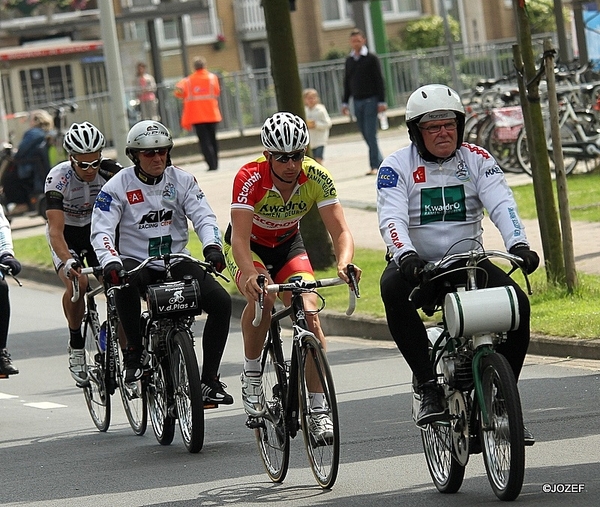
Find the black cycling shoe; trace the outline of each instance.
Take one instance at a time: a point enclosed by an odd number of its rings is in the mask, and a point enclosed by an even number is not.
[[[143,350],[137,350],[130,348],[123,352],[125,367],[125,377],[124,379],[125,383],[133,383],[137,381],[142,377],[144,368],[143,357]]]
[[[446,413],[443,402],[442,392],[435,380],[421,383],[418,387],[418,391],[421,396],[421,401],[419,410],[415,422],[417,426],[422,427],[433,422],[446,419]]]
[[[19,370],[13,366],[10,354],[8,353],[7,349],[0,349],[0,375],[14,375],[19,373]]]
[[[223,389],[228,386],[221,382],[219,376],[211,378],[202,377],[201,386],[204,403],[221,404],[229,405],[234,403],[233,397]]]

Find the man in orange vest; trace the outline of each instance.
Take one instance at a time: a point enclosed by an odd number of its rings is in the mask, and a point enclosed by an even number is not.
[[[218,98],[220,94],[220,87],[218,77],[206,69],[206,60],[202,57],[196,57],[194,61],[195,72],[178,82],[175,88],[174,95],[183,100],[183,110],[181,120],[181,125],[183,129],[191,131],[193,127],[199,140],[201,151],[210,171],[218,169],[218,148],[216,136],[216,128],[222,117],[219,107]]]

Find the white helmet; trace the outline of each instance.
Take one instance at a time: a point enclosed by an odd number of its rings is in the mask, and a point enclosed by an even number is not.
[[[106,142],[102,133],[92,124],[86,121],[80,124],[73,123],[64,136],[63,147],[69,154],[75,153],[82,154],[93,153],[98,152],[105,147]]]
[[[421,120],[426,121],[449,118],[456,118],[457,124],[457,142],[456,149],[460,148],[463,140],[465,121],[465,112],[461,99],[457,92],[445,85],[437,84],[432,84],[420,87],[410,95],[406,105],[405,117],[410,139],[415,144],[420,155],[427,161],[434,161],[438,159],[426,147],[418,125]]]
[[[131,128],[127,136],[126,145],[126,150],[140,150],[156,148],[171,148],[173,145],[173,140],[170,132],[162,123],[152,120],[145,120],[137,123]]]
[[[261,141],[266,150],[274,152],[289,153],[304,149],[309,143],[309,135],[307,126],[303,119],[296,115],[288,112],[279,112],[266,119],[261,130]]]
[[[465,112],[461,99],[457,92],[447,86],[438,84],[432,84],[420,87],[410,95],[406,105],[406,109],[405,118],[407,122],[414,120],[423,116],[427,113],[444,110],[458,112],[464,116]]]

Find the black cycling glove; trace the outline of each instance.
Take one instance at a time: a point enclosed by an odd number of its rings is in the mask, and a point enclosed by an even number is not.
[[[203,249],[203,254],[206,262],[210,263],[217,272],[222,272],[226,267],[224,255],[219,247],[214,245],[210,245]]]
[[[534,272],[538,268],[540,261],[538,254],[534,251],[530,249],[528,245],[524,243],[518,243],[509,249],[509,253],[522,258],[523,260],[523,269],[528,275]]]
[[[7,253],[0,257],[0,264],[3,264],[9,267],[11,275],[17,275],[21,271],[22,267],[21,263],[12,255]]]
[[[108,285],[108,286],[121,285],[122,279],[123,265],[119,262],[114,261],[106,265],[103,269],[104,283]]]
[[[409,251],[401,256],[399,260],[399,268],[406,281],[413,287],[418,285],[421,281],[420,274],[426,263],[423,259],[421,259],[417,253],[413,251]]]

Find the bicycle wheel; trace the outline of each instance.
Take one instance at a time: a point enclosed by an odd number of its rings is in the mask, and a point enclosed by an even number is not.
[[[563,160],[566,174],[571,173],[576,167],[578,160],[575,155],[569,153],[569,150],[577,146],[577,134],[566,124],[561,127],[561,139],[563,146]],[[517,138],[516,145],[516,151],[517,159],[524,172],[531,176],[532,175],[530,161],[529,149],[527,143],[526,129],[522,129]],[[554,167],[553,156],[550,152],[551,158],[550,166],[553,171]],[[548,139],[549,149],[551,152],[551,141]]]
[[[487,140],[484,146],[494,158],[503,172],[522,173],[523,169],[517,158],[515,141],[508,141],[502,138],[500,134],[501,130],[492,122],[487,126],[483,137]]]
[[[485,407],[489,420],[488,428],[482,425],[481,438],[484,461],[488,478],[493,491],[500,500],[513,500],[517,498],[521,490],[524,478],[525,456],[522,413],[519,394],[514,376],[506,358],[500,354],[492,353],[482,359],[481,369],[482,393]],[[480,406],[481,416],[481,421],[485,421]]]
[[[111,344],[113,348],[113,352],[115,359],[115,370],[122,402],[128,420],[131,427],[135,434],[140,436],[145,433],[147,426],[147,408],[146,385],[146,380],[144,376],[139,380],[133,383],[124,383],[124,375],[125,377],[123,353],[117,338],[111,340]]]
[[[421,432],[421,437],[425,456],[430,475],[434,484],[439,492],[451,494],[457,492],[460,488],[463,481],[465,470],[465,466],[460,465],[453,455],[452,450],[452,431],[449,421],[441,421],[426,426]]]
[[[278,346],[274,346],[271,340],[266,340],[262,355],[262,381],[266,401],[267,413],[257,422],[258,426],[255,430],[255,434],[262,460],[268,475],[273,482],[279,483],[283,481],[288,471],[290,450],[290,437],[285,418],[285,395],[287,387],[286,371],[280,341]],[[279,340],[278,335],[275,339]]]
[[[89,382],[83,389],[85,399],[88,410],[93,421],[98,430],[104,432],[108,430],[110,424],[111,412],[111,400],[106,388],[106,355],[98,341],[100,325],[96,311],[93,315],[88,308],[88,313],[84,321],[83,331],[83,335],[85,342],[85,355]]]
[[[325,353],[319,341],[311,334],[305,333],[302,338],[301,357],[298,371],[299,389],[299,407],[305,447],[314,476],[321,487],[330,488],[334,485],[338,471],[340,455],[340,440],[339,425],[336,396],[333,378]],[[312,375],[319,380],[324,396],[324,406],[317,409],[312,409],[308,383],[309,375]],[[331,422],[331,429],[317,438],[311,431],[311,424],[314,424],[314,417],[328,416]]]
[[[146,390],[150,417],[153,430],[157,441],[162,445],[169,445],[173,441],[175,430],[175,418],[169,409],[173,401],[173,389],[169,364],[167,358],[159,358],[154,355],[151,361],[151,376]]]
[[[183,441],[189,453],[196,453],[200,451],[203,445],[204,437],[204,409],[199,370],[192,339],[188,332],[180,330],[174,330],[172,336],[173,349],[171,356],[171,367],[176,409]]]

